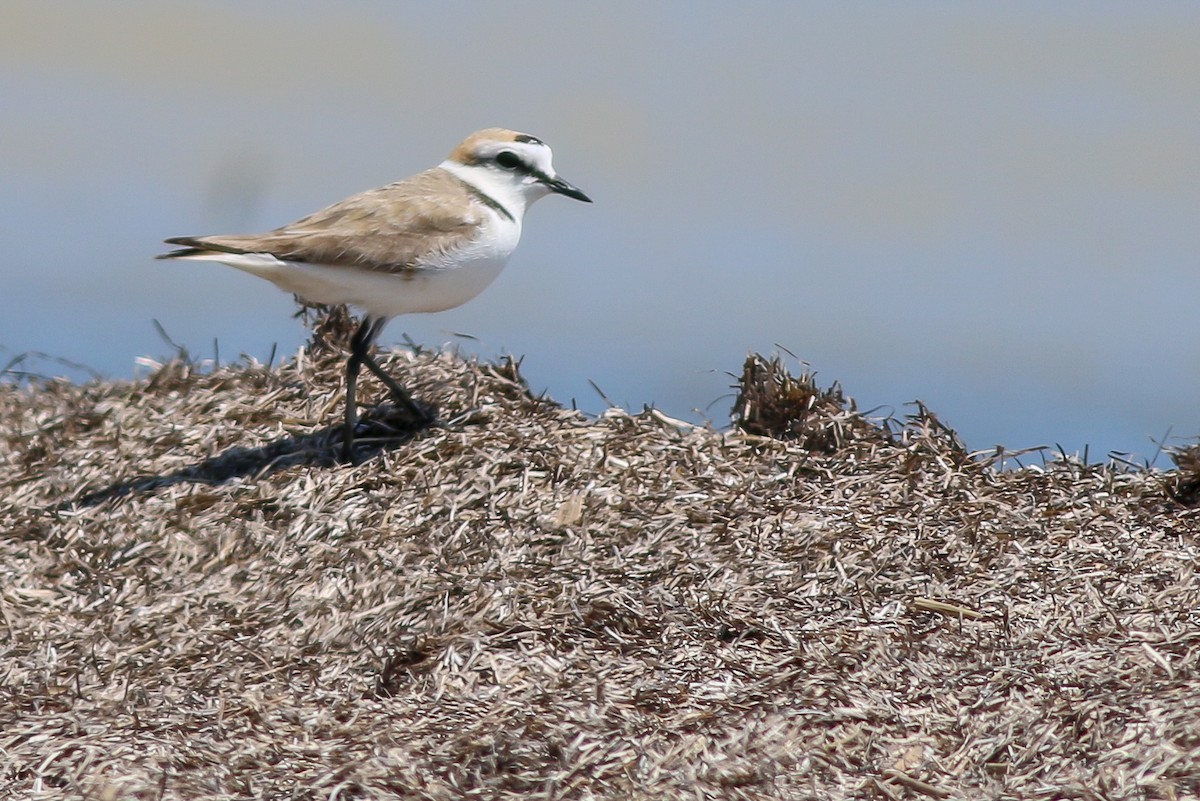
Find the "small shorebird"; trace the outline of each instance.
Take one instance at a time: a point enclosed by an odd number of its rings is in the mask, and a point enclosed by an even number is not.
[[[418,422],[429,422],[430,416],[374,359],[368,351],[389,319],[399,314],[442,311],[463,304],[485,289],[498,275],[519,242],[524,214],[531,203],[552,192],[590,203],[588,196],[555,173],[550,147],[534,136],[494,127],[471,134],[440,165],[393,184],[358,194],[285,226],[263,234],[175,237],[164,241],[182,247],[157,258],[219,262],[262,277],[310,302],[332,305],[348,304],[366,312],[352,340],[347,367],[347,394],[342,455],[350,462],[357,419],[355,393],[358,374],[363,363],[383,381],[395,401]]]

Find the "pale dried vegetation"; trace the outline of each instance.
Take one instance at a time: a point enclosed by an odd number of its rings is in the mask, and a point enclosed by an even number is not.
[[[478,364],[447,353],[396,351],[383,364],[440,409],[443,425],[408,433],[390,428],[387,409],[376,409],[355,466],[335,461],[342,387],[340,354],[327,346],[276,367],[248,363],[204,369],[178,358],[141,381],[0,385],[0,796],[11,798],[172,799],[840,799],[1182,799],[1200,796],[1200,587],[1196,574],[1200,451],[1179,452],[1176,471],[1136,470],[1026,454],[1024,466],[964,450],[953,432],[922,407],[903,421],[868,420],[842,396],[759,356],[747,360],[729,432],[679,423],[653,410],[589,418],[529,393],[513,364]],[[365,380],[363,399],[381,388]]]

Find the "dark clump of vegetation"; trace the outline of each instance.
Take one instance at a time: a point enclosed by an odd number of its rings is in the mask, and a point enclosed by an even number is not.
[[[1195,445],[1175,450],[1171,452],[1171,457],[1177,468],[1176,472],[1168,477],[1167,487],[1170,495],[1181,504],[1188,507],[1194,507],[1200,504],[1200,445]]]
[[[794,441],[806,450],[829,454],[834,453],[853,441],[886,438],[886,431],[859,414],[853,401],[847,399],[837,383],[823,389],[816,384],[815,375],[806,371],[795,377],[790,373],[779,356],[768,358],[752,353],[744,363],[732,416],[735,423],[740,429],[750,434]]]

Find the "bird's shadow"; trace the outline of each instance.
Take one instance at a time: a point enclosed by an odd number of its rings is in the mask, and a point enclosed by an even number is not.
[[[233,479],[249,476],[260,478],[280,470],[299,465],[330,467],[346,464],[342,457],[342,427],[337,425],[299,436],[286,436],[254,448],[233,446],[220,453],[178,470],[165,474],[137,476],[84,492],[55,506],[55,510],[94,507],[112,499],[146,494],[181,483],[218,485]],[[397,426],[400,416],[383,407],[361,417],[354,444],[353,464],[357,464],[404,445],[437,422],[415,423],[406,420]]]

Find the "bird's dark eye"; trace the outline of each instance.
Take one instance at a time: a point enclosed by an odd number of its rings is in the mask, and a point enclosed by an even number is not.
[[[496,156],[496,163],[500,166],[507,169],[514,169],[521,165],[522,161],[517,154],[511,151],[503,151]]]

